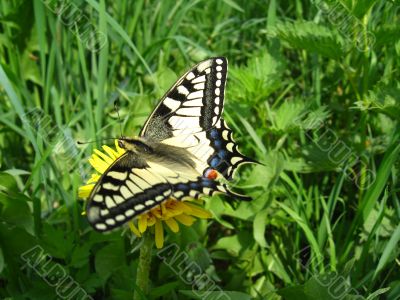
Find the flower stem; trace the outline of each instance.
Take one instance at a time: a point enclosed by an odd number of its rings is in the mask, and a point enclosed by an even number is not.
[[[149,231],[143,234],[143,242],[140,248],[139,262],[138,264],[136,278],[136,285],[139,290],[145,295],[147,295],[148,291],[149,276],[151,260],[151,254],[153,246],[153,238]],[[134,300],[138,300],[142,299],[141,293],[135,292],[134,295]]]

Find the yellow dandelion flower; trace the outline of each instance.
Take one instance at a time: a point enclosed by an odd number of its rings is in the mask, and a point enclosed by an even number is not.
[[[196,220],[196,218],[203,219],[212,218],[211,212],[203,208],[199,205],[202,201],[194,201],[190,200],[182,201],[178,201],[172,197],[149,211],[138,216],[137,220],[131,220],[128,224],[130,229],[136,236],[141,237],[144,232],[150,230],[154,233],[156,248],[162,248],[164,243],[164,227],[163,223],[174,233],[179,232],[179,225],[191,226]],[[102,146],[103,152],[96,149],[88,161],[96,171],[86,183],[87,184],[80,187],[78,193],[79,198],[87,199],[95,185],[101,176],[115,160],[125,153],[125,150],[119,147],[118,140],[115,140],[115,150],[105,145]]]

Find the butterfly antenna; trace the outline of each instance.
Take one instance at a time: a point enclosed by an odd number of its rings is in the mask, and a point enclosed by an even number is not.
[[[106,138],[104,139],[98,139],[90,141],[85,142],[77,141],[78,146],[79,145],[82,145],[92,143],[98,142],[106,140],[114,140],[119,138]]]
[[[120,134],[121,138],[123,137],[122,134],[122,128],[121,121],[119,113],[119,108],[118,103],[119,103],[117,99],[114,103],[114,108],[117,114],[119,124],[120,130]]]

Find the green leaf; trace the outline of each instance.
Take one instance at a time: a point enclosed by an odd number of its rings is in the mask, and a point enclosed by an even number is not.
[[[111,28],[117,32],[126,43],[130,47],[137,57],[141,62],[146,70],[149,74],[153,74],[150,68],[147,63],[138,50],[136,46],[132,41],[132,40],[120,24],[113,18],[107,13],[106,14],[107,22]],[[87,1],[96,11],[100,11],[100,9],[99,5],[96,1],[92,0]]]
[[[11,191],[17,192],[18,190],[17,182],[13,176],[5,172],[0,172],[0,191],[3,189]]]
[[[0,221],[0,246],[6,267],[3,271],[7,271],[7,279],[9,282],[9,286],[10,288],[18,282],[23,276],[20,272],[22,266],[25,266],[24,261],[20,255],[38,246],[38,242],[35,237],[27,232],[23,229],[15,226],[9,227],[4,223]]]
[[[300,125],[298,121],[298,117],[305,114],[306,110],[308,112],[309,110],[305,102],[299,99],[296,99],[291,101],[285,101],[276,109],[272,110],[270,114],[269,119],[272,124],[270,130],[281,133],[290,131]]]
[[[367,96],[361,101],[355,102],[357,108],[363,111],[370,111],[375,112],[382,113],[386,115],[395,120],[400,120],[400,88],[395,85],[383,84],[384,83],[377,85],[374,89],[369,91]]]
[[[8,251],[17,259],[21,259],[17,256],[38,244],[35,237],[24,230],[25,229],[14,227],[7,227],[3,222],[0,226],[0,235],[1,239],[0,239],[4,256]]]
[[[113,288],[112,287],[111,292],[112,299],[119,300],[131,300],[132,298],[132,291],[128,291],[120,289]]]
[[[377,199],[378,199],[385,187],[388,179],[391,173],[391,168],[398,158],[400,154],[400,146],[399,139],[400,133],[397,131],[393,137],[392,144],[388,148],[382,160],[375,178],[375,180],[365,194],[359,211],[362,214],[363,220],[367,220],[367,219],[373,208]]]
[[[202,244],[198,243],[194,243],[192,238],[191,248],[187,250],[187,252],[191,260],[192,261],[193,261],[204,271],[208,270],[213,269],[212,261],[210,257],[210,253],[208,251]]]
[[[41,237],[42,239],[42,244],[47,252],[48,252],[53,256],[61,259],[65,259],[70,256],[74,245],[73,235],[68,234],[63,228],[57,227],[51,224],[47,223],[43,223],[43,233]]]
[[[268,245],[265,239],[265,231],[267,220],[268,215],[268,211],[267,209],[263,209],[257,213],[254,219],[253,226],[253,234],[254,238],[258,244],[262,247],[266,248]]]
[[[95,260],[95,267],[96,271],[100,277],[105,281],[113,272],[117,271],[119,267],[123,266],[125,263],[125,255],[122,241],[120,242],[116,242],[105,246],[96,253]]]
[[[287,300],[295,300],[300,299],[309,300],[313,300],[316,298],[310,298],[305,294],[303,285],[299,285],[297,286],[289,287],[278,290],[277,293],[283,297]]]
[[[356,299],[360,296],[357,294],[352,294],[357,291],[351,287],[343,276],[333,273],[323,275],[318,275],[314,276],[304,284],[285,288],[278,290],[277,293],[282,296],[286,300],[296,300],[300,299],[305,300],[318,300],[322,299],[327,300],[335,300],[339,299],[344,300]],[[357,299],[363,299],[362,297]]]
[[[284,64],[280,54],[266,51],[261,55],[255,55],[250,59],[248,61],[246,67],[233,67],[230,71],[233,83],[227,91],[228,95],[226,98],[240,100],[254,104],[264,99],[278,88],[281,83],[280,79],[284,70]]]
[[[389,261],[394,261],[396,256],[399,254],[398,251],[399,247],[400,235],[400,224],[399,224],[393,233],[390,239],[386,245],[383,252],[381,257],[379,260],[377,268],[375,269],[373,277],[374,277],[375,279],[378,274],[384,267]],[[394,257],[390,257],[395,253]]]
[[[399,299],[400,295],[400,280],[395,280],[390,283],[390,289],[388,293],[387,298],[388,299],[396,300]]]
[[[2,219],[7,223],[17,225],[15,226],[23,228],[27,231],[33,234],[33,219],[31,211],[29,206],[27,202],[29,199],[24,194],[18,193],[12,195],[5,195],[0,192],[0,202],[2,205],[0,214]]]
[[[156,299],[164,295],[166,295],[170,293],[172,291],[176,290],[180,283],[179,281],[175,281],[173,282],[169,282],[164,284],[160,286],[155,287],[151,289],[150,294],[149,296],[154,299]]]
[[[294,210],[282,203],[278,203],[279,206],[294,219],[294,220],[302,229],[315,254],[316,258],[318,261],[318,263],[322,265],[322,264],[321,260],[323,256],[320,249],[317,241],[315,236],[313,232],[305,220]]]
[[[178,77],[174,71],[167,67],[164,67],[159,70],[152,76],[148,75],[145,78],[147,82],[157,86],[158,88],[156,97],[162,97],[166,90],[168,90],[175,82]],[[153,103],[152,106],[154,105]]]
[[[220,238],[217,243],[213,247],[213,249],[223,249],[227,251],[230,255],[235,256],[239,256],[240,253],[251,246],[254,243],[251,235],[249,235],[246,231],[242,231],[232,236]]]
[[[214,215],[216,220],[224,226],[231,229],[234,229],[233,225],[222,217],[225,215],[234,216],[243,219],[249,219],[254,214],[251,210],[247,209],[248,207],[248,203],[246,208],[246,203],[240,203],[238,207],[234,209],[223,201],[220,197],[214,197],[212,203],[207,204],[206,208],[211,210]]]
[[[376,39],[374,44],[374,48],[377,47],[384,46],[388,44],[392,44],[397,42],[400,38],[400,26],[397,24],[385,24],[382,26],[377,27],[375,31],[373,31],[373,33]]]
[[[243,8],[238,5],[235,1],[231,0],[223,0],[227,5],[242,13],[244,13],[244,12]]]
[[[358,0],[353,2],[355,2],[355,3],[352,9],[352,12],[356,17],[361,19],[372,7],[376,2],[377,4],[377,0]]]
[[[265,154],[267,151],[261,139],[257,134],[253,127],[252,127],[248,121],[243,118],[239,116],[239,118],[245,127],[251,137],[255,143],[262,154]]]
[[[327,27],[317,24],[314,22],[296,21],[292,23],[282,23],[277,25],[274,30],[277,36],[286,42],[291,48],[302,49],[312,53],[318,53],[319,55],[334,59],[341,59],[344,54],[343,46],[344,46],[343,42],[339,35],[331,30]]]
[[[382,288],[375,291],[367,297],[367,300],[370,300],[379,299],[379,297],[377,297],[386,293],[391,290],[391,287],[385,287],[387,288]],[[391,299],[387,297],[386,299]]]
[[[88,243],[84,244],[85,245],[75,247],[72,253],[71,258],[71,263],[70,261],[71,266],[73,266],[79,268],[87,264],[90,254],[90,246],[92,246]]]
[[[28,1],[16,1],[17,5],[13,5],[11,10],[5,16],[2,12],[1,21],[7,21],[12,22],[17,25],[17,30],[12,30],[12,40],[14,45],[16,45],[21,52],[24,50],[31,34],[33,28],[34,20],[30,12],[32,12],[32,2]]]

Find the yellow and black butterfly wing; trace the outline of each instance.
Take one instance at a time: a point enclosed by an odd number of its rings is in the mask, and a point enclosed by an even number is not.
[[[221,174],[228,180],[232,180],[235,172],[240,165],[246,163],[256,163],[258,162],[241,154],[238,149],[238,146],[234,140],[232,131],[223,118],[220,118],[214,128],[205,132],[207,138],[209,143],[209,147],[213,150],[210,155],[206,157],[206,162],[209,168],[217,170]],[[197,146],[200,148],[205,147],[203,146]],[[207,167],[204,171],[207,172]],[[205,143],[201,144],[205,145]]]
[[[220,117],[223,110],[225,86],[227,75],[227,60],[223,57],[217,57],[202,61],[181,77],[175,84],[162,98],[160,102],[149,117],[141,131],[140,136],[147,137],[160,142],[169,138],[193,133],[201,131],[206,131],[214,126]]]
[[[165,94],[156,108],[145,123],[140,135],[146,138],[154,139],[165,144],[176,146],[187,149],[196,159],[196,168],[199,173],[205,175],[211,169],[216,170],[227,179],[231,180],[235,171],[241,163],[255,162],[240,153],[236,144],[233,139],[231,131],[221,116],[224,105],[224,98],[228,64],[227,59],[223,57],[217,57],[202,61],[181,77],[171,89]]]
[[[87,203],[86,212],[89,223],[98,231],[108,231],[125,223],[136,216],[146,212],[171,197],[179,200],[185,197],[196,198],[203,194],[207,195],[211,195],[217,192],[225,193],[229,193],[225,185],[216,182],[203,177],[198,177],[179,173],[158,163],[143,159],[138,155],[131,152],[127,152],[114,162],[103,174],[93,189]]]

